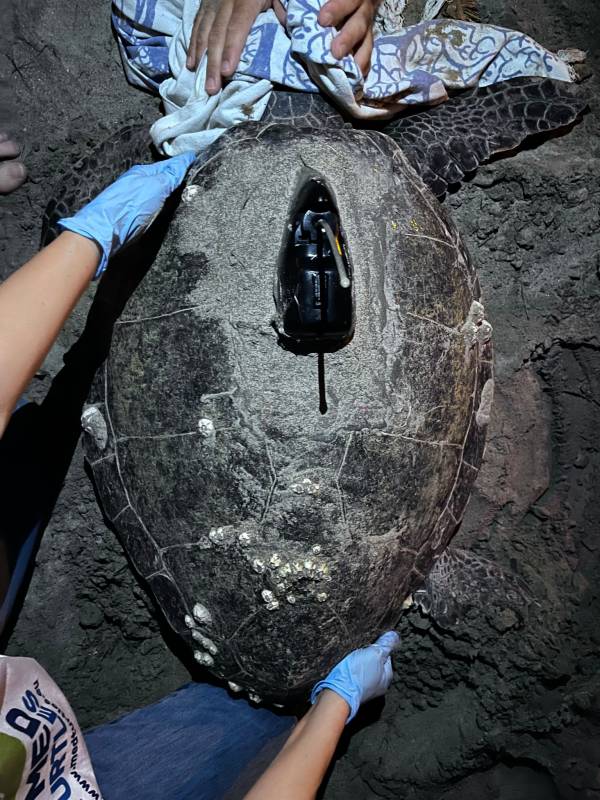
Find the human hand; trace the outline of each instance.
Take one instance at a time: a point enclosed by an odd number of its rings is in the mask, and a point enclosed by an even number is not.
[[[190,40],[186,65],[188,69],[195,70],[206,52],[207,54],[207,67],[205,88],[208,95],[214,95],[221,89],[222,77],[230,77],[236,70],[249,33],[258,14],[273,6],[278,18],[283,21],[285,13],[278,0],[203,0],[195,18]]]
[[[172,192],[182,183],[189,168],[197,156],[191,151],[156,163],[132,167],[72,217],[59,220],[59,228],[77,233],[96,242],[101,250],[101,259],[95,277],[99,277],[105,269],[109,259],[125,245],[144,232],[151,224]]]
[[[367,647],[353,651],[335,666],[324,680],[317,683],[311,693],[311,703],[314,703],[319,693],[324,689],[329,689],[341,696],[349,705],[350,711],[347,722],[355,716],[361,704],[384,694],[388,689],[392,679],[391,652],[400,646],[400,638],[396,632],[388,631],[379,637],[375,643]]]
[[[341,59],[352,52],[355,60],[365,77],[369,69],[373,45],[373,34],[372,30],[375,13],[380,0],[329,0],[321,8],[318,18],[318,22],[325,27],[335,27],[339,29],[339,33],[334,37],[331,50],[334,58]]]

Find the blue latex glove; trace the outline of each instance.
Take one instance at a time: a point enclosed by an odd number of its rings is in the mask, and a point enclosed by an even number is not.
[[[380,636],[375,643],[367,647],[353,651],[334,667],[324,680],[317,683],[312,691],[310,701],[314,704],[319,693],[324,689],[329,689],[335,692],[347,702],[350,708],[350,714],[346,724],[355,716],[361,704],[384,694],[388,689],[392,679],[391,652],[400,646],[400,638],[396,632],[388,631]]]
[[[195,159],[195,153],[190,151],[160,162],[132,167],[72,217],[61,219],[58,223],[61,229],[71,231],[93,240],[99,245],[102,255],[95,277],[99,277],[104,271],[110,258],[124,246],[143,233],[151,224],[162,208],[165,201],[183,181],[188,169]]]

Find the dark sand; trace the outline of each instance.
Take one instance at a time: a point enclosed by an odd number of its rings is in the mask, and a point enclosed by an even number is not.
[[[368,725],[358,723],[333,771],[325,798],[399,798],[417,800],[498,798],[504,800],[586,800],[600,797],[600,625],[599,451],[600,409],[600,151],[597,110],[600,83],[594,75],[581,86],[590,98],[591,113],[571,132],[483,168],[467,186],[447,199],[479,268],[488,317],[495,328],[497,394],[485,463],[456,543],[490,559],[524,579],[539,602],[522,628],[511,611],[482,602],[453,630],[440,630],[415,611],[402,622],[403,647],[396,660],[396,678],[380,718]],[[77,444],[64,485],[42,543],[30,589],[7,652],[36,657],[63,687],[85,727],[156,699],[188,680],[188,672],[162,640],[153,605],[137,582],[113,533],[105,527]],[[66,161],[78,158],[111,132],[130,122],[153,119],[159,112],[156,99],[126,86],[110,30],[108,3],[29,0],[12,6],[13,23],[3,22],[0,68],[13,109],[2,116],[22,142],[31,178],[19,192],[0,200],[0,278],[7,275],[37,250],[43,208]],[[575,46],[589,51],[588,66],[600,73],[600,8],[594,0],[484,0],[484,19],[524,30],[551,48]],[[31,389],[30,396],[41,401],[61,367],[63,355],[81,334],[90,298],[82,302]]]

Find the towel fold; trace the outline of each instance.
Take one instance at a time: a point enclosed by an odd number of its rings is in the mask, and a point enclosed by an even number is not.
[[[192,149],[200,152],[231,126],[250,120],[260,120],[265,110],[274,84],[295,90],[327,93],[344,113],[363,119],[389,118],[410,106],[435,104],[447,99],[449,90],[488,85],[520,76],[540,76],[568,82],[574,78],[568,65],[525,34],[496,26],[444,19],[429,20],[375,38],[370,69],[365,79],[351,55],[339,60],[330,53],[335,29],[321,27],[316,19],[325,0],[288,0],[286,27],[280,24],[272,9],[260,14],[252,27],[235,75],[215,97],[205,93],[206,55],[194,73],[186,68],[187,49],[200,0],[115,0],[112,17],[126,74],[131,84],[161,93],[166,115],[152,126],[151,134],[157,149],[170,156]],[[430,14],[435,5],[430,3],[426,12]]]

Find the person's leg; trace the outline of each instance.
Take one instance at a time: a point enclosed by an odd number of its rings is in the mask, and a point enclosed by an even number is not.
[[[39,406],[22,401],[18,405],[0,442],[0,490],[2,494],[2,506],[0,510],[0,649],[5,645],[16,611],[27,587],[29,576],[41,534],[51,506],[51,498],[47,496],[45,489],[47,484],[39,475],[38,448],[40,421]]]
[[[222,800],[232,785],[239,782],[240,773],[250,773],[250,782],[258,777],[284,742],[296,721],[295,717],[276,714],[266,709],[252,707],[243,698],[235,699],[224,689],[209,684],[191,683],[153,705],[132,712],[113,722],[87,731],[85,738],[97,780],[105,800],[130,800],[137,797],[147,800]]]
[[[7,133],[0,131],[0,194],[6,194],[16,189],[25,181],[27,174],[26,168],[22,161],[18,158],[20,154],[20,148],[18,144],[11,139]]]

